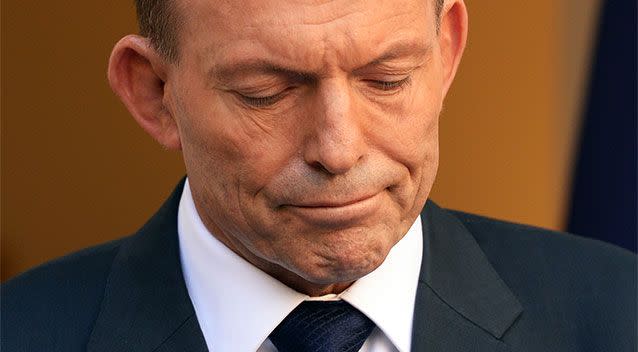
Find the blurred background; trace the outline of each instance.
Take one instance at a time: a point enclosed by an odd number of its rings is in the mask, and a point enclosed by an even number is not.
[[[466,0],[470,15],[470,34],[465,56],[441,117],[441,169],[431,197],[442,206],[599,238],[636,251],[636,2],[631,0],[545,0],[527,1],[493,0],[486,1]],[[68,0],[46,2],[2,0],[1,11],[1,277],[3,281],[31,267],[75,250],[132,233],[152,215],[185,172],[179,154],[164,151],[139,128],[107,86],[106,70],[110,49],[121,36],[136,31],[133,0],[103,2]]]

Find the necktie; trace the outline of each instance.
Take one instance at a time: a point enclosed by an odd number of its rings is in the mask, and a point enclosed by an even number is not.
[[[277,348],[279,352],[355,352],[359,350],[376,325],[362,313],[345,301],[304,301],[291,312],[270,335],[270,340]]]

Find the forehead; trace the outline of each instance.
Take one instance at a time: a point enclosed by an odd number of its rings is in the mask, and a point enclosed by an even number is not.
[[[364,56],[374,55],[371,50],[383,50],[383,46],[402,39],[425,40],[435,29],[434,6],[427,0],[350,0],[336,1],[270,0],[189,0],[182,2],[179,10],[184,20],[180,46],[183,53],[205,61],[229,61],[252,55],[268,55],[292,62],[321,65],[330,62],[343,65],[355,65],[358,60],[365,60]]]

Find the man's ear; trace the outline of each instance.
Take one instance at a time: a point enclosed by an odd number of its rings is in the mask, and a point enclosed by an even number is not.
[[[174,118],[164,102],[164,84],[166,76],[167,62],[153,47],[147,38],[136,35],[128,35],[120,40],[115,46],[110,57],[108,68],[108,79],[113,90],[119,97],[140,126],[164,147],[170,150],[181,150],[181,145],[178,128]]]
[[[445,4],[441,14],[440,23],[439,43],[442,57],[443,72],[444,76],[443,97],[447,94],[454,78],[462,56],[466,43],[468,27],[468,19],[467,10],[463,0],[448,0]]]

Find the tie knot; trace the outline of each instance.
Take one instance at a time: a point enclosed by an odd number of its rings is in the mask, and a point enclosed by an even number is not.
[[[304,301],[291,312],[270,335],[271,342],[276,346],[279,352],[355,352],[359,350],[376,325],[362,313],[345,301]]]

